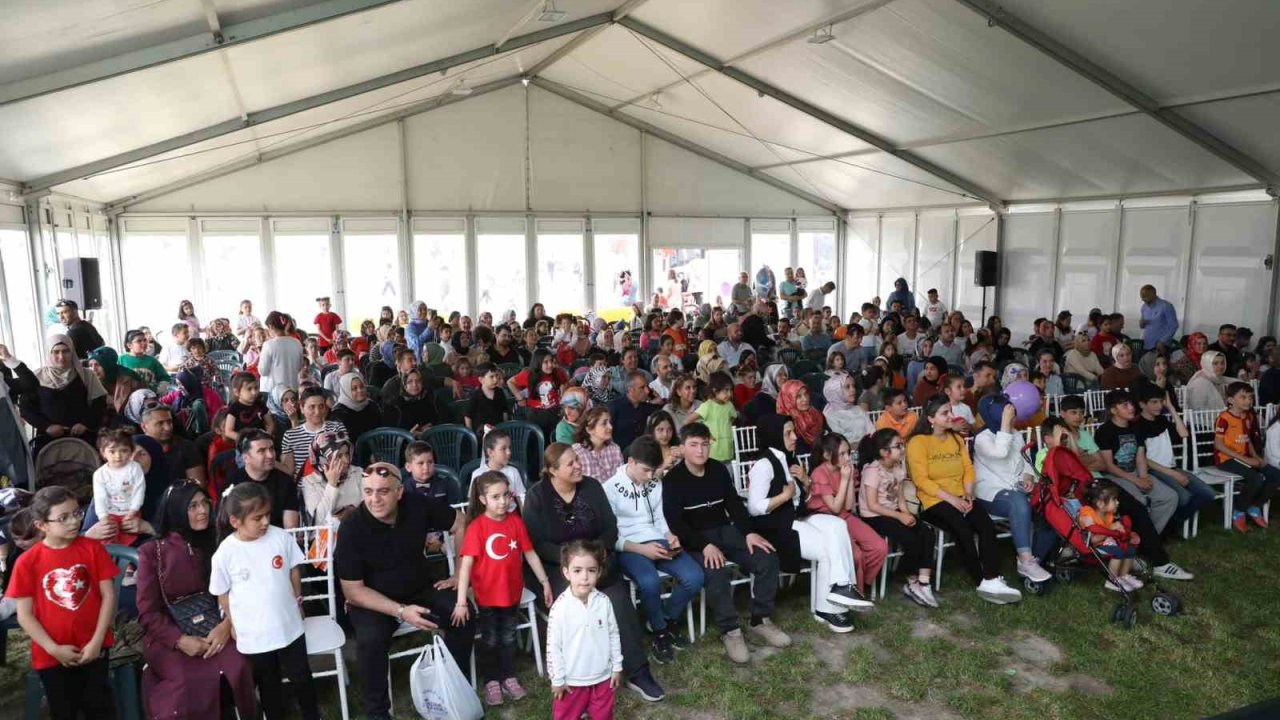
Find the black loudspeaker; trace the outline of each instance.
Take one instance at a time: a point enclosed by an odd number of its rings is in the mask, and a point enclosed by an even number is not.
[[[993,287],[997,285],[998,271],[998,252],[981,250],[975,252],[974,275],[974,286],[981,287]]]
[[[62,265],[63,290],[62,297],[75,301],[81,310],[93,310],[102,308],[102,295],[99,271],[99,261],[95,258],[77,258],[63,258]]]

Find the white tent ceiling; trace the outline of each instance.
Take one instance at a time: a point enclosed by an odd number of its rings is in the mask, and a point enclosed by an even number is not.
[[[158,192],[448,102],[458,102],[533,74],[562,96],[577,97],[621,120],[643,122],[845,209],[1074,198],[1277,185],[1280,177],[1280,46],[1271,37],[1280,20],[1275,0],[1054,0],[899,0],[555,0],[564,18],[540,21],[544,0],[47,0],[7,6],[0,13],[0,175],[20,182],[32,193],[48,189],[107,203]],[[479,93],[454,94],[459,78]]]

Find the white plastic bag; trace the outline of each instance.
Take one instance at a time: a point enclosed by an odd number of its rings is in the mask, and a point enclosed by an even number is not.
[[[410,668],[410,687],[415,708],[421,717],[427,720],[478,720],[483,717],[483,710],[477,694],[461,671],[439,634],[433,634],[433,642],[426,646]]]

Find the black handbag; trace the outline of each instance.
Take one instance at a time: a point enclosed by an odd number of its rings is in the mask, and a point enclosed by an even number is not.
[[[222,619],[219,605],[217,599],[207,591],[199,591],[170,601],[164,591],[163,559],[161,552],[161,540],[156,539],[156,546],[158,583],[160,592],[172,618],[184,635],[202,638],[207,637],[209,633],[221,623]]]

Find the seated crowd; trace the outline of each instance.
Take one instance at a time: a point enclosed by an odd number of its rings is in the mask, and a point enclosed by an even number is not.
[[[136,612],[146,632],[143,692],[151,717],[275,717],[284,711],[283,677],[306,718],[318,717],[301,624],[299,575],[316,570],[285,529],[338,524],[334,563],[345,629],[355,634],[366,717],[389,717],[388,651],[405,628],[439,631],[460,667],[468,667],[474,642],[481,691],[488,706],[526,696],[514,672],[515,637],[526,592],[549,611],[547,654],[557,717],[611,717],[614,689],[624,685],[649,701],[665,696],[649,665],[672,663],[696,639],[683,631],[691,603],[702,593],[730,661],[749,662],[748,642],[786,648],[792,638],[772,620],[779,584],[811,566],[813,619],[837,634],[854,630],[854,614],[874,609],[873,590],[893,550],[905,579],[901,594],[924,608],[937,608],[934,533],[945,532],[979,596],[995,605],[1020,601],[1022,593],[1005,581],[1007,530],[1017,576],[1041,584],[1074,529],[1084,529],[1114,570],[1108,590],[1136,590],[1135,555],[1160,579],[1192,580],[1168,553],[1175,531],[1215,499],[1215,491],[1174,452],[1191,438],[1184,411],[1216,413],[1209,463],[1239,478],[1231,523],[1238,532],[1267,527],[1266,506],[1280,488],[1280,422],[1262,428],[1253,407],[1280,402],[1280,357],[1270,336],[1251,350],[1248,330],[1223,324],[1215,344],[1199,332],[1177,340],[1174,308],[1143,287],[1142,339],[1127,338],[1124,315],[1094,310],[1078,328],[1067,311],[1037,320],[1024,342],[992,315],[979,329],[930,290],[920,305],[902,278],[886,304],[875,297],[843,323],[824,302],[833,282],[806,293],[803,273],[788,268],[783,282],[737,283],[730,307],[636,307],[630,322],[549,315],[536,303],[525,319],[443,315],[419,302],[348,331],[323,297],[310,336],[278,310],[259,321],[245,300],[236,319],[202,324],[186,300],[164,346],[147,328],[128,331],[122,352],[109,347],[69,300],[58,305],[65,333],[50,335],[48,361],[33,372],[0,345],[4,389],[33,433],[33,453],[69,436],[92,444],[103,457],[86,507],[62,487],[47,487],[8,521],[2,619],[14,617],[33,640],[32,658],[56,718],[109,705],[106,663],[116,571],[102,544],[138,547]],[[197,633],[170,611],[172,601],[204,591],[219,598],[222,621]],[[479,438],[479,457],[444,466],[459,449],[431,446],[429,431],[462,424]],[[397,462],[371,461],[358,441],[391,427],[412,435]],[[1026,380],[1045,397],[1039,413],[1021,419],[1004,389]],[[71,561],[78,569],[72,598],[35,590],[44,577]],[[548,442],[541,457],[513,445],[512,420],[534,426]],[[746,625],[734,601],[734,586],[751,578]],[[1091,390],[1106,391],[1099,408],[1085,401]],[[1036,492],[1042,472],[1051,492]]]

